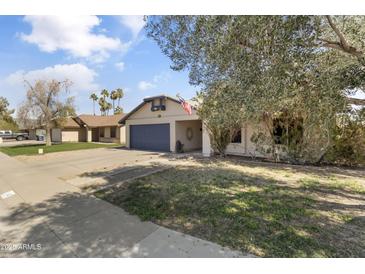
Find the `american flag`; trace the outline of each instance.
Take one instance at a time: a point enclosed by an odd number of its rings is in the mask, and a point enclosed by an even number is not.
[[[181,97],[179,96],[177,96],[183,109],[190,115],[192,115],[192,106],[186,101]]]

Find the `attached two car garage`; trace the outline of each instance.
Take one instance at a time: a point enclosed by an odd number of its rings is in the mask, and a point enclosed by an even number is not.
[[[147,150],[162,151],[170,151],[170,126],[169,122],[164,124],[152,124],[134,125],[130,125],[130,148],[135,149]]]
[[[172,97],[162,95],[143,99],[145,100],[122,119],[118,122],[125,125],[126,133],[126,145],[128,148],[146,150],[168,152],[176,152],[176,142],[179,141],[183,146],[183,151],[201,150],[202,146],[202,124],[194,108],[191,115],[185,112],[178,100]]]

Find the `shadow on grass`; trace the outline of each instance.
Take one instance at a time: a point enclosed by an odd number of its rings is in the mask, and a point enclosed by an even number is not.
[[[327,188],[321,184],[321,188],[300,185],[294,186],[278,180],[259,175],[245,174],[218,164],[211,167],[207,165],[196,166],[188,164],[133,181],[111,190],[98,192],[97,196],[121,207],[145,220],[150,220],[164,226],[177,230],[236,249],[267,257],[365,257],[365,244],[364,195],[346,190]],[[247,165],[262,167],[261,163],[250,163]],[[296,172],[297,168],[290,167],[291,171]],[[208,160],[197,160],[206,164]],[[328,192],[337,197],[329,197]],[[312,174],[318,173],[311,170]]]
[[[138,178],[152,174],[169,168],[169,166],[156,162],[152,162],[148,164],[140,164],[128,165],[114,168],[110,170],[106,171],[98,171],[86,172],[78,176],[79,177],[78,182],[72,183],[79,187],[84,191],[91,192],[101,188],[112,187],[115,185],[119,185],[126,181],[133,179]]]

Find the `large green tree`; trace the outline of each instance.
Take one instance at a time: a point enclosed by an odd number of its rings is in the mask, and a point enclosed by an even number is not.
[[[364,17],[288,16],[152,16],[147,19],[147,32],[158,44],[162,50],[172,61],[172,70],[188,70],[191,84],[202,87],[203,93],[211,96],[226,109],[245,109],[244,115],[237,114],[236,119],[271,122],[284,114],[289,114],[301,123],[302,139],[298,142],[287,142],[288,155],[310,161],[320,161],[332,143],[332,133],[336,125],[336,115],[346,110],[347,104],[346,98],[364,85],[365,73],[363,60],[365,21]],[[227,96],[216,96],[216,84],[225,82],[230,89],[228,93],[226,89],[221,89]],[[231,128],[231,118],[228,114],[226,119],[221,119],[222,126],[227,125],[227,129]],[[273,136],[268,136],[272,145],[276,145]],[[290,119],[283,119],[291,123]]]
[[[17,123],[15,121],[12,116],[12,115],[14,112],[14,110],[13,109],[9,109],[9,104],[8,100],[4,97],[0,96],[0,129],[3,130],[12,130],[14,131],[18,129]]]

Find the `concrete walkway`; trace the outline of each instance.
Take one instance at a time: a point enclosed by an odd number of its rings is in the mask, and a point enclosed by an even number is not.
[[[223,248],[219,245],[164,228],[149,222],[142,222],[135,216],[131,216],[121,209],[94,197],[83,194],[79,188],[58,178],[60,171],[53,170],[50,165],[46,168],[22,162],[0,153],[0,194],[4,194],[0,201],[0,257],[245,257],[249,255]]]

